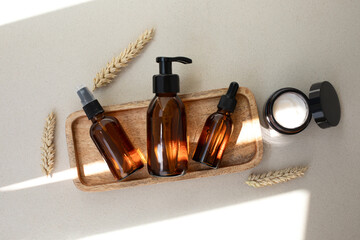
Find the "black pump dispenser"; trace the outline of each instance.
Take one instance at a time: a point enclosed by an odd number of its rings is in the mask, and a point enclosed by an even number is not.
[[[158,75],[154,75],[153,78],[153,92],[156,93],[178,93],[180,89],[179,84],[179,77],[177,74],[173,74],[172,71],[172,62],[179,62],[185,64],[193,63],[192,62],[192,60],[188,58],[184,57],[157,57],[155,62],[159,63],[159,70],[160,74]]]
[[[235,108],[237,103],[236,96],[239,86],[237,82],[231,82],[231,83],[226,94],[227,95],[222,95],[222,96],[217,107],[220,109],[222,109],[231,112],[231,113],[234,112]]]

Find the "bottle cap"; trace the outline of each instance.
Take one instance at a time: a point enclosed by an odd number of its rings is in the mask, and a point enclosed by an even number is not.
[[[340,106],[340,102],[336,91],[331,83],[327,81],[316,83],[311,86],[309,96],[309,104],[310,110],[314,119],[320,128],[327,128],[337,126],[340,120],[341,114]]]
[[[178,93],[180,89],[179,84],[179,77],[177,74],[173,74],[172,71],[172,62],[179,62],[185,64],[192,63],[192,60],[188,58],[184,57],[157,57],[155,62],[159,63],[159,68],[160,74],[156,75],[153,76],[153,92],[156,93]]]
[[[220,99],[219,103],[217,107],[224,110],[231,112],[231,113],[234,112],[235,108],[237,103],[236,96],[239,86],[237,82],[231,82],[227,92],[225,96],[224,94]]]
[[[82,85],[78,88],[77,92],[82,104],[84,112],[85,112],[89,120],[91,119],[98,114],[103,113],[104,111],[102,107],[98,101],[89,90],[88,88]]]

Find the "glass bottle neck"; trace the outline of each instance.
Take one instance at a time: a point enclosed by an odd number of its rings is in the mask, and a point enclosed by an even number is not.
[[[105,117],[104,113],[100,113],[98,114],[91,119],[92,122],[94,123],[99,121]]]
[[[224,114],[222,115],[230,116],[231,114],[231,112],[225,110],[220,108],[219,107],[217,113]]]
[[[156,96],[161,97],[174,97],[178,94],[176,93],[156,93]]]

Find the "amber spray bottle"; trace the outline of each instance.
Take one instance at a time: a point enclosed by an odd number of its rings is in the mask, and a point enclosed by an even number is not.
[[[213,168],[218,168],[219,165],[233,129],[233,123],[231,117],[231,113],[233,113],[235,109],[237,103],[236,98],[236,94],[239,87],[238,83],[232,81],[226,94],[222,96],[217,107],[218,107],[218,111],[210,115],[207,119],[200,135],[196,149],[192,159],[196,161],[207,165]]]
[[[152,99],[147,112],[147,142],[148,172],[154,176],[164,177],[177,176],[185,174],[188,164],[188,158],[185,108],[183,103],[177,95],[179,91],[179,76],[172,73],[172,62],[179,62],[185,64],[191,63],[193,60],[183,57],[176,57],[172,58],[164,57],[159,57],[155,59],[159,64],[160,74],[153,77],[153,92],[157,95]]]
[[[121,180],[143,167],[141,156],[130,141],[126,133],[116,118],[111,116],[104,115],[104,111],[98,100],[94,98],[93,94],[85,87],[82,86],[78,88],[77,94],[80,98],[85,112],[88,118],[93,123],[90,129],[90,136],[104,159],[113,175],[117,180]]]

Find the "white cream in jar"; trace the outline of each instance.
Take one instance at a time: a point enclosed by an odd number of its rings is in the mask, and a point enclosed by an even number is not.
[[[276,122],[285,128],[292,129],[297,128],[304,124],[308,117],[309,113],[309,109],[308,105],[306,101],[300,94],[293,92],[286,92],[281,95],[274,101],[273,106],[273,115]]]

